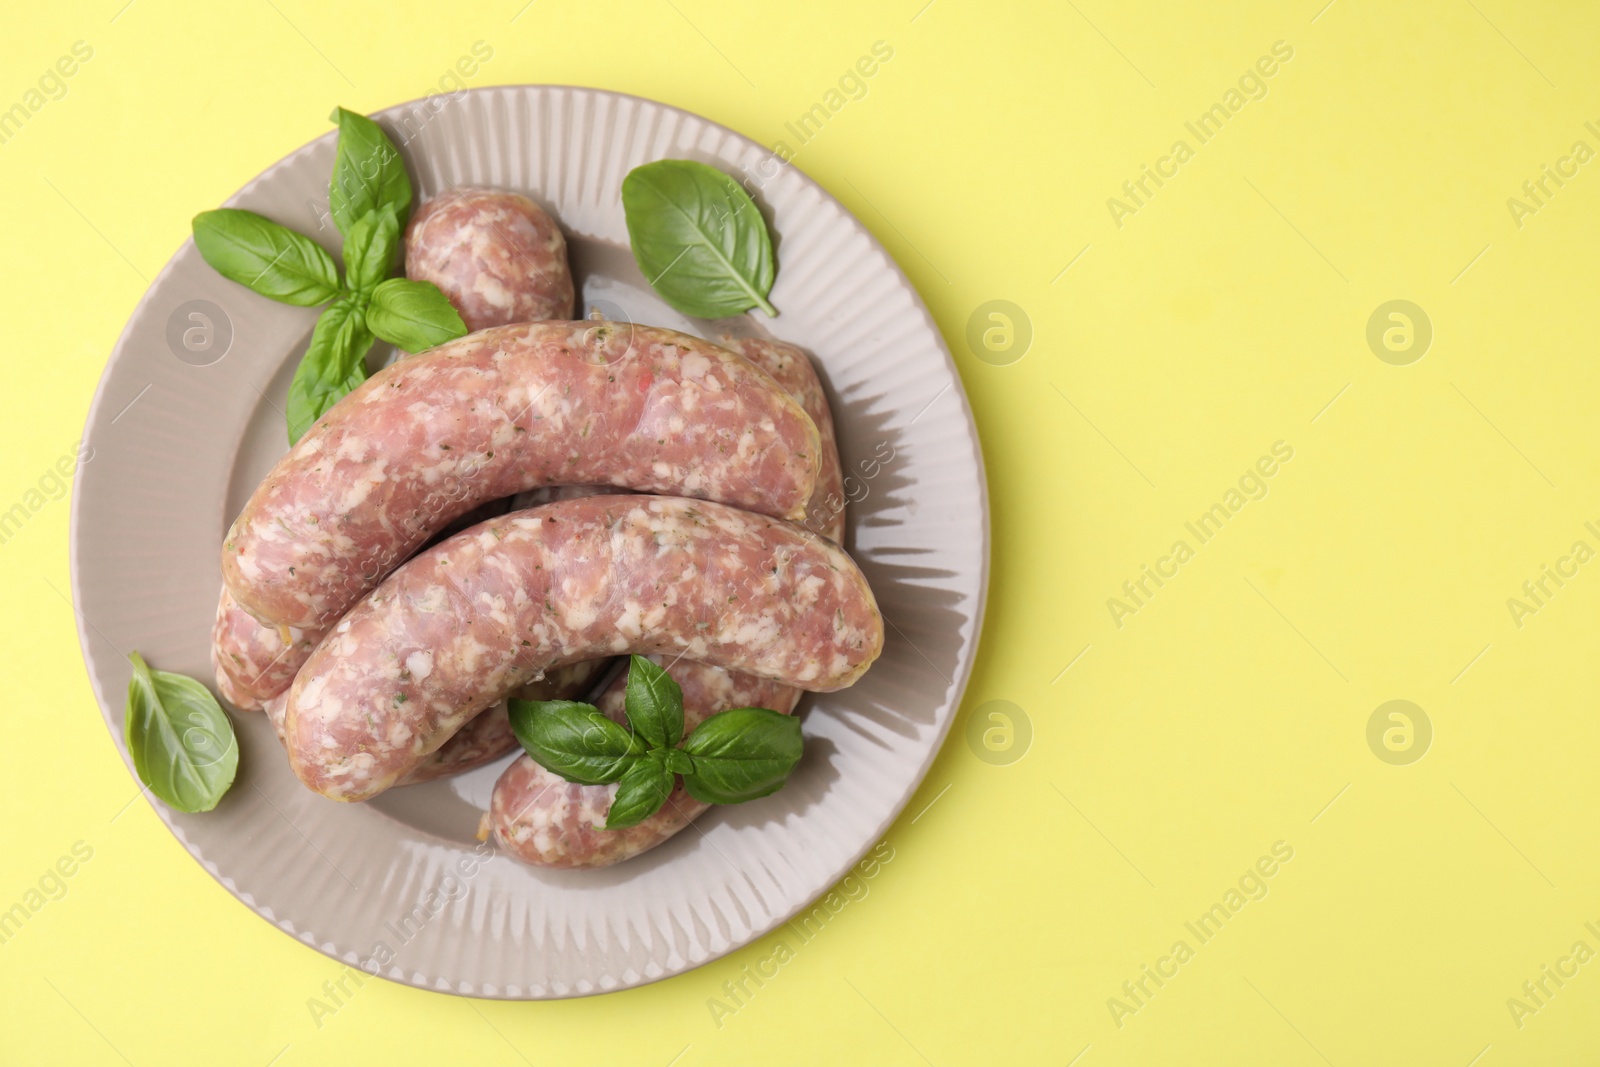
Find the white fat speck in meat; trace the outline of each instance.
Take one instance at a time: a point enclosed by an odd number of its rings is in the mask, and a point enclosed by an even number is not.
[[[711,366],[710,361],[700,354],[695,352],[689,352],[684,355],[683,361],[684,375],[691,380],[697,380],[705,376],[709,371]]]
[[[433,656],[431,652],[423,651],[418,651],[410,654],[405,661],[406,668],[417,680],[425,680],[433,671]]]
[[[629,638],[636,638],[641,636],[643,632],[641,621],[641,605],[636,601],[629,600],[625,603],[622,611],[615,622],[615,628],[619,634]]]

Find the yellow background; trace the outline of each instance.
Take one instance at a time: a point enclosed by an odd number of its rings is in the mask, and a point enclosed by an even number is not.
[[[16,101],[79,39],[95,54],[0,152],[5,332],[0,509],[11,506],[76,442],[105,358],[148,281],[188,234],[188,219],[325,129],[334,102],[367,112],[425,94],[480,39],[495,55],[468,84],[563,82],[626,90],[695,110],[770,145],[879,39],[895,56],[794,160],[853,209],[909,272],[954,350],[982,432],[993,503],[993,581],[980,658],[964,707],[1010,700],[1032,723],[1032,747],[1009,764],[980,761],[960,724],[889,840],[895,859],[741,1011],[715,1025],[706,1002],[778,937],[677,979],[619,994],[555,1004],[481,1003],[373,981],[319,1027],[306,1006],[340,967],[251,915],[182,850],[134,790],[93,705],[66,602],[68,503],[50,501],[0,551],[4,579],[1,909],[17,901],[78,840],[94,855],[0,953],[0,1058],[9,1063],[616,1063],[1483,1064],[1578,1064],[1600,1034],[1600,962],[1590,962],[1519,1028],[1505,1002],[1600,924],[1596,691],[1600,563],[1589,563],[1519,628],[1505,603],[1600,521],[1595,294],[1600,284],[1600,162],[1589,162],[1519,228],[1506,202],[1600,123],[1593,6],[1461,0],[1197,4],[834,2],[782,5],[690,0],[341,4],[300,0],[12,4],[0,40],[0,108]],[[964,341],[974,308],[996,298],[1016,303],[1032,321],[1032,347],[1008,366],[979,361]],[[1393,298],[1421,305],[1435,336],[1421,361],[1393,367],[1367,347],[1367,318]],[[1367,746],[1367,719],[1391,698],[1420,705],[1435,733],[1421,761],[1390,766]],[[1295,457],[1205,546],[1183,530],[1280,439]],[[1279,40],[1294,57],[1203,147],[1183,130]],[[1280,840],[1295,854],[1208,945],[1184,930]],[[1197,554],[1119,629],[1105,602],[1182,537]],[[1196,154],[1119,229],[1105,202],[1183,136]],[[1106,1002],[1183,937],[1196,956],[1119,1027]]]

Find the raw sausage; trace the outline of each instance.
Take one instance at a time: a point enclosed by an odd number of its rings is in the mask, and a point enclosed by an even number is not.
[[[362,800],[384,790],[437,748],[471,716],[547,668],[609,654],[670,652],[824,692],[850,685],[882,651],[883,625],[864,577],[840,548],[792,525],[720,505],[672,498],[602,496],[553,504],[483,523],[436,546],[405,565],[344,617],[314,652],[289,691],[285,725],[291,765],[308,787],[339,800]]]
[[[423,205],[408,225],[405,246],[406,277],[435,283],[454,306],[471,332],[513,323],[572,318],[575,294],[563,235],[552,217],[526,196],[494,189],[460,188],[441,195]]]
[[[680,780],[660,810],[634,826],[612,831],[603,828],[618,785],[588,786],[568,782],[524,755],[512,763],[496,782],[488,818],[494,835],[512,856],[532,865],[557,868],[597,868],[611,865],[653,848],[683,828],[708,807],[689,796]],[[686,735],[712,714],[735,707],[765,707],[787,714],[793,710],[801,691],[767,680],[682,659],[665,667],[683,691]],[[605,715],[624,725],[623,686],[612,685],[596,705]]]
[[[236,520],[223,547],[223,577],[239,606],[269,626],[325,627],[448,520],[489,499],[544,485],[593,482],[718,499],[767,514],[800,518],[815,481],[819,438],[810,418],[771,379],[719,346],[669,330],[625,324],[573,322],[514,325],[471,335],[380,371],[329,411],[274,468]]]
[[[408,278],[436,283],[461,315],[470,332],[515,322],[571,318],[574,305],[574,288],[562,233],[552,217],[526,196],[498,190],[459,187],[428,202],[414,215],[407,230],[405,258]],[[228,701],[243,710],[262,710],[264,703],[285,690],[323,631],[290,627],[287,643],[280,627],[262,625],[237,605],[224,587],[213,631],[212,658],[219,690]]]
[[[602,829],[617,786],[587,786],[565,781],[524,754],[507,767],[495,785],[488,819],[492,831],[511,854],[532,865],[567,868],[598,868],[620,862],[655,847],[680,831],[708,807],[688,796],[680,781],[665,805],[655,814],[632,827],[616,831]],[[832,417],[823,387],[805,351],[781,341],[727,338],[721,342],[768,373],[804,406],[820,431],[821,461],[817,486],[807,509],[806,527],[842,544],[845,501]],[[758,706],[788,714],[795,708],[802,691],[759,678],[681,659],[667,668],[684,692],[686,733],[712,714],[735,707]],[[601,711],[622,724],[626,677],[615,680],[597,703]]]
[[[493,761],[518,746],[511,728],[507,702],[502,700],[484,710],[466,724],[437,750],[416,766],[397,786],[417,784],[468,771]],[[542,679],[527,684],[512,694],[516,699],[537,700],[579,699],[589,693],[596,680],[614,660],[598,659],[553,669]],[[285,714],[288,697],[286,692],[264,703],[266,714],[281,743],[285,743]]]
[[[290,627],[287,647],[278,628],[266,626],[237,606],[225,585],[221,592],[212,635],[212,659],[218,690],[234,707],[249,711],[263,710],[267,702],[285,691],[325,631]],[[613,490],[602,486],[553,486],[519,494],[513,500],[513,507],[518,510],[555,500],[602,494]],[[502,500],[478,508],[449,524],[435,539],[440,539],[477,522],[510,510]]]
[[[842,545],[845,525],[843,475],[837,448],[834,422],[825,391],[810,358],[803,349],[787,342],[763,338],[725,338],[719,343],[743,357],[770,376],[803,407],[819,430],[820,464],[814,491],[807,505],[803,526]]]
[[[466,772],[494,761],[518,747],[518,742],[511,728],[507,701],[499,701],[470,720],[438,749],[396,784],[401,786],[416,784]],[[543,679],[525,685],[511,695],[518,699],[542,701],[580,699],[587,695],[613,659],[603,658],[573,664],[551,670]]]
[[[285,690],[321,636],[321,630],[306,630],[296,627],[277,628],[265,626],[238,606],[225,586],[221,593],[212,634],[211,656],[218,688],[224,698],[241,710],[260,711],[265,703]]]
[[[602,496],[561,502],[491,520],[450,538],[408,562],[340,620],[302,668],[288,694],[286,730],[291,766],[308,788],[338,800],[363,800],[386,789],[435,750],[478,711],[550,668],[605,655],[669,653],[816,691],[830,691],[851,685],[882,652],[883,623],[866,579],[841,548],[791,524],[714,503],[652,496]]]
[[[239,607],[224,584],[212,633],[211,656],[218,688],[225,699],[242,710],[255,711],[286,690],[325,630],[266,626]],[[436,536],[441,538],[508,510],[509,501],[492,501],[453,521]],[[584,496],[606,491],[589,487],[561,487],[562,491]]]
[[[383,369],[343,399],[304,435],[257,489],[228,533],[221,558],[224,579],[239,607],[268,625],[328,626],[439,527],[481,502],[544,485],[595,483],[714,499],[768,515],[801,518],[815,484],[819,450],[817,429],[801,407],[765,374],[720,346],[668,330],[612,322],[514,324],[470,335]]]

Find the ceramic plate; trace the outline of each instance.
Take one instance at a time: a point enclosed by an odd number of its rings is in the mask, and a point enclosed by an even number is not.
[[[476,842],[475,831],[500,765],[450,780],[392,791],[364,805],[332,804],[296,781],[262,714],[233,713],[243,752],[237,782],[214,812],[190,816],[150,803],[196,860],[246,905],[294,937],[343,962],[418,987],[491,998],[554,998],[625,988],[689,970],[764,935],[824,893],[877,841],[915,791],[949,729],[973,661],[987,584],[987,496],[976,432],[953,362],[921,299],[878,242],[828,192],[748,139],[696,116],[647,100],[584,88],[529,86],[474,90],[391,109],[376,116],[402,148],[421,201],[455,185],[482,184],[525,192],[548,208],[566,229],[583,309],[693,332],[762,329],[814,352],[831,393],[852,503],[847,544],[869,578],[888,622],[884,655],[854,688],[803,702],[807,756],[783,791],[760,802],[714,810],[654,852],[598,873],[531,869]],[[227,526],[286,445],[283,398],[317,313],[271,302],[217,276],[186,242],[144,296],[105,367],[84,434],[94,453],[76,481],[71,538],[73,588],[85,660],[103,716],[126,763],[121,724],[132,649],[160,667],[211,681],[207,645],[220,583],[218,551]],[[771,224],[779,267],[771,299],[782,315],[715,324],[683,319],[652,294],[630,255],[618,190],[630,167],[664,157],[701,159],[745,181]],[[312,235],[337,256],[341,244],[325,207],[336,136],[331,132],[268,169],[230,200]]]

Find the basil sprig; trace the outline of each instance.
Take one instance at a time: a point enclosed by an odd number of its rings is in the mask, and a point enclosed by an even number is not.
[[[195,243],[203,258],[222,275],[272,299],[306,308],[329,304],[320,317],[290,387],[286,412],[290,444],[296,443],[315,421],[366,378],[365,357],[377,338],[416,353],[467,333],[466,326],[443,293],[430,283],[391,278],[414,191],[398,151],[376,122],[339,107],[330,117],[341,128],[330,186],[330,213],[342,233],[345,276],[342,283],[332,256],[313,240],[251,211],[222,208],[197,215],[192,222]]]
[[[201,683],[187,676],[151,669],[136,651],[129,655],[133,670],[129,685],[125,716],[125,736],[138,778],[155,795],[179,811],[192,813],[212,810],[233,783],[240,754],[231,723],[211,693]]]
[[[747,192],[724,172],[696,161],[667,159],[635,167],[623,180],[621,194],[632,251],[646,278],[667,303],[684,314],[705,318],[728,317],[758,306],[770,317],[778,313],[767,299],[774,280],[774,256],[765,221]]]
[[[710,716],[685,738],[682,688],[660,667],[641,656],[632,656],[623,706],[631,732],[609,719],[592,705],[568,701],[510,701],[510,718],[513,730],[525,751],[542,766],[566,780],[585,785],[619,784],[603,828],[616,830],[637,824],[660,809],[673,789],[675,777],[681,776],[691,797],[706,803],[733,804],[768,796],[780,789],[802,756],[803,742],[799,720],[764,708],[735,708]]]

